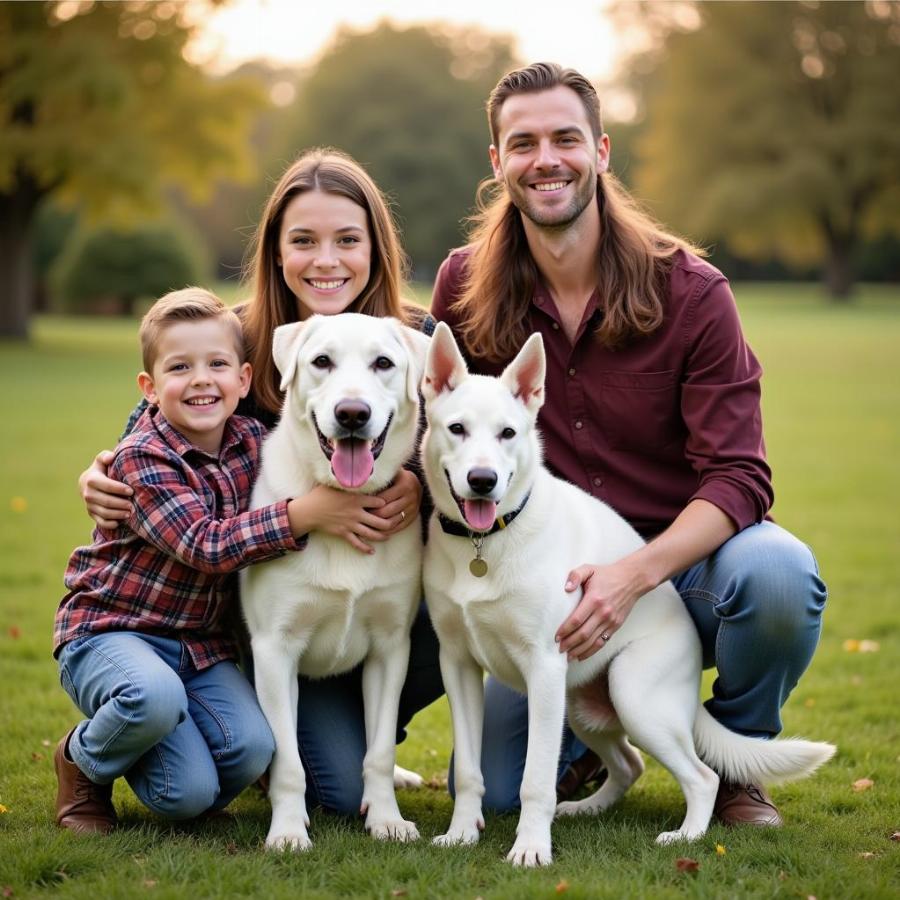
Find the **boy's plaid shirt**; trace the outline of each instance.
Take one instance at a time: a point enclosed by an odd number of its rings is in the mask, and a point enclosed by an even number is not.
[[[54,656],[67,641],[92,633],[126,629],[182,639],[196,669],[237,657],[236,643],[225,623],[225,616],[236,599],[236,571],[246,565],[305,547],[306,538],[293,538],[287,514],[287,500],[248,513],[247,509],[265,429],[255,420],[234,415],[227,421],[218,458],[203,452],[186,441],[153,406],[143,414],[132,433],[118,446],[109,474],[134,489],[132,513],[126,523],[114,530],[95,529],[91,546],[78,547],[71,556],[64,580],[69,591],[60,604],[55,621]]]

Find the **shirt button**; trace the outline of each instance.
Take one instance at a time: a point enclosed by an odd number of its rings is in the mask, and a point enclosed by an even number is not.
[[[572,377],[574,376],[576,372],[576,368],[569,368],[568,370],[568,374],[571,378]]]
[[[603,484],[602,479],[599,477],[594,477],[592,480],[594,486],[599,487]]]
[[[553,331],[554,330],[559,330],[559,326],[560,327],[558,323],[554,321],[552,324]]]
[[[574,424],[574,427],[579,430],[583,428],[583,423],[581,420],[577,420]]]

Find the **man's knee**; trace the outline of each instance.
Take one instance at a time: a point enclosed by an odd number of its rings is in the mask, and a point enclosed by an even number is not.
[[[807,546],[788,532],[768,522],[763,527],[754,527],[744,532],[723,548],[720,564],[727,565],[734,571],[731,591],[716,608],[718,613],[731,620],[746,619],[755,621],[761,633],[773,640],[783,639],[799,631],[817,626],[828,594],[819,574],[815,558]]]

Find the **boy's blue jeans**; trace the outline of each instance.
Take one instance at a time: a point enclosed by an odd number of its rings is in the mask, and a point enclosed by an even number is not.
[[[274,740],[251,686],[233,663],[224,661],[198,672],[180,640],[126,631],[91,635],[68,642],[59,653],[60,678],[64,688],[88,719],[78,724],[69,741],[69,755],[87,777],[101,785],[123,775],[139,798],[152,811],[171,819],[188,819],[207,811],[221,809],[265,771],[274,752]]]
[[[711,698],[705,704],[710,713],[733,731],[763,738],[775,737],[782,729],[780,710],[811,660],[819,638],[826,591],[811,550],[787,531],[768,521],[741,530],[710,556],[672,579],[694,622],[702,642],[704,668],[717,667]],[[527,698],[491,678],[486,681],[482,760],[486,808],[501,811],[517,809],[527,743]],[[561,748],[559,776],[586,750],[583,744],[566,727]]]

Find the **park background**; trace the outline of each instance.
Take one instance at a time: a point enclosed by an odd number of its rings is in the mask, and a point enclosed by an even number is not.
[[[0,2],[0,499],[0,884],[4,896],[610,896],[896,897],[900,808],[898,682],[900,547],[900,3],[673,3],[561,2],[532,14],[511,3],[454,5],[453,17],[428,3],[342,4],[332,11],[276,0],[91,3]],[[424,772],[432,787],[400,798],[426,838],[409,847],[373,845],[355,823],[313,815],[315,850],[298,858],[262,852],[269,810],[258,793],[244,792],[231,825],[171,828],[145,813],[124,785],[115,790],[126,827],[108,840],[78,838],[53,827],[53,746],[78,715],[58,683],[49,638],[68,553],[90,535],[74,482],[98,448],[113,445],[137,396],[136,318],[156,295],[190,282],[209,285],[234,302],[250,292],[240,278],[243,255],[265,196],[286,163],[311,144],[336,145],[361,160],[392,200],[410,260],[410,294],[426,305],[435,269],[451,247],[462,244],[478,181],[489,174],[484,98],[504,70],[541,57],[576,66],[598,84],[616,173],[666,224],[704,245],[732,281],[747,334],[764,367],[764,419],[777,496],[774,516],[814,547],[831,592],[819,654],[785,709],[786,731],[838,743],[839,756],[812,780],[776,791],[789,824],[780,832],[727,832],[716,825],[699,844],[656,849],[651,839],[680,815],[683,801],[672,779],[656,765],[604,819],[555,826],[555,864],[544,872],[515,872],[502,862],[515,819],[492,817],[479,847],[442,852],[427,843],[450,819],[444,784],[451,736],[443,700],[416,718],[399,760]]]

